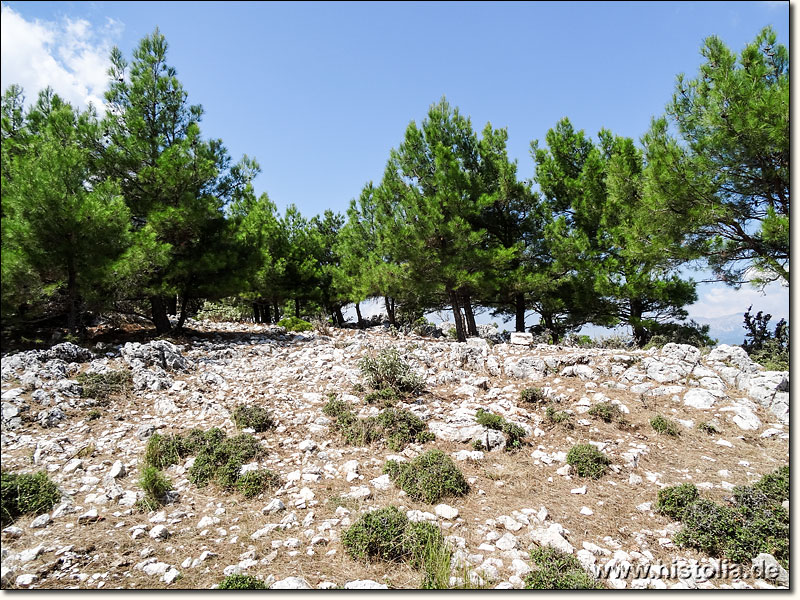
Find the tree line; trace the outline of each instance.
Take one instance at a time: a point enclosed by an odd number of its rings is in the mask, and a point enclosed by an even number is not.
[[[236,297],[250,305],[255,322],[271,323],[286,315],[322,315],[343,326],[342,308],[354,303],[361,326],[360,301],[382,297],[390,323],[410,323],[432,310],[451,310],[459,341],[476,334],[475,311],[515,317],[515,330],[547,331],[554,342],[585,324],[630,326],[637,344],[679,328],[696,296],[696,282],[680,276],[683,265],[703,260],[721,280],[736,286],[748,280],[789,282],[789,58],[768,27],[737,56],[716,37],[706,39],[701,51],[705,60],[695,78],[679,76],[665,115],[655,118],[639,143],[604,129],[592,137],[563,118],[530,148],[536,171],[532,181],[521,181],[507,151],[507,131],[488,124],[478,133],[468,118],[444,99],[432,105],[421,123],[410,122],[399,145],[390,152],[381,181],[367,183],[343,215],[330,211],[307,219],[293,204],[281,215],[266,193],[256,197],[253,184],[260,165],[247,155],[234,164],[221,140],[201,136],[202,106],[192,104],[167,58],[167,42],[158,30],[141,40],[129,62],[113,48],[104,115],[72,106],[47,88],[27,110],[22,89],[12,84],[2,96],[2,313],[4,328],[48,323],[79,332],[91,316],[108,310],[148,318],[160,334],[181,327],[202,301]],[[532,310],[540,322],[528,328],[525,317]]]

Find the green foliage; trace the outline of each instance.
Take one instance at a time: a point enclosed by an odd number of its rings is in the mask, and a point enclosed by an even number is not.
[[[379,404],[385,407],[390,407],[394,406],[401,396],[392,388],[384,388],[369,393],[364,397],[364,401],[368,404]]]
[[[775,470],[773,473],[765,474],[753,487],[762,492],[773,502],[781,502],[789,499],[789,494],[790,490],[789,483],[789,466],[786,465]]]
[[[658,493],[658,498],[656,506],[657,511],[675,520],[681,520],[685,510],[699,498],[699,492],[695,485],[690,483],[686,483],[668,487],[661,489]]]
[[[9,525],[19,517],[28,514],[38,515],[48,511],[61,499],[61,494],[56,484],[49,479],[44,471],[33,474],[17,474],[4,471],[0,475],[1,485],[2,527]]]
[[[614,421],[620,421],[624,419],[622,412],[618,406],[609,402],[601,402],[589,408],[588,415],[598,418],[607,423],[610,423]]]
[[[542,403],[546,401],[546,397],[544,391],[540,388],[535,387],[531,388],[526,388],[521,391],[520,395],[520,399],[522,402],[535,403]]]
[[[81,373],[75,378],[81,385],[81,397],[94,398],[101,401],[106,400],[111,396],[128,394],[132,389],[132,377],[130,371],[114,370],[110,370],[104,373]]]
[[[387,462],[384,468],[384,473],[388,473],[391,480],[408,494],[410,498],[432,504],[447,496],[463,496],[469,491],[469,487],[463,475],[450,458],[440,450],[429,450],[407,463],[399,463],[391,460]]]
[[[784,566],[788,568],[789,548],[789,514],[781,505],[782,500],[788,498],[788,466],[765,476],[753,486],[738,486],[733,490],[734,502],[732,506],[721,505],[706,499],[698,498],[696,489],[688,484],[667,488],[659,493],[659,510],[682,521],[683,527],[673,539],[677,544],[697,549],[713,556],[725,557],[736,562],[748,562],[758,554],[763,552],[773,554]]]
[[[366,445],[382,440],[391,450],[400,451],[409,443],[415,442],[424,443],[432,440],[434,436],[428,431],[425,422],[409,411],[391,408],[386,409],[377,415],[363,419],[359,419],[354,412],[349,409],[343,400],[331,399],[323,408],[323,414],[332,417],[334,421],[332,428],[343,436],[348,443],[355,445]]]
[[[270,412],[264,408],[259,406],[245,405],[235,407],[232,416],[234,422],[239,429],[251,428],[258,432],[263,432],[274,428],[276,425]]]
[[[204,486],[213,478],[221,488],[229,490],[235,487],[240,477],[241,468],[245,461],[251,460],[259,456],[261,452],[258,440],[249,434],[241,434],[232,438],[224,437],[217,446],[209,444],[202,447],[198,453],[192,466],[189,470],[189,480],[200,488]]]
[[[249,471],[237,479],[235,484],[240,493],[246,498],[252,498],[258,495],[263,491],[267,489],[273,489],[280,486],[280,477],[268,469]]]
[[[296,332],[301,332],[313,330],[313,325],[309,322],[294,316],[290,316],[283,319],[278,322],[277,325],[285,328],[289,331]]]
[[[342,542],[349,555],[356,560],[381,560],[391,562],[408,562],[413,568],[423,570],[424,575],[421,589],[442,589],[448,587],[450,570],[451,555],[438,528],[428,522],[411,522],[394,505],[365,513],[342,534]]]
[[[87,414],[87,420],[91,421],[99,419],[102,415],[101,411],[100,411],[96,409],[91,409]]]
[[[571,429],[574,428],[573,418],[570,413],[563,411],[558,411],[552,406],[547,406],[545,412],[545,417],[550,424],[559,425],[567,429]]]
[[[669,343],[686,344],[701,348],[713,347],[717,341],[708,336],[710,326],[698,324],[692,320],[688,324],[670,323],[652,323],[649,328],[652,335],[643,349],[660,348]]]
[[[164,503],[165,496],[172,488],[171,482],[163,474],[159,469],[153,466],[144,466],[141,471],[139,484],[145,493],[145,497],[140,502],[143,509],[149,511],[155,510]]]
[[[268,590],[269,586],[262,580],[253,576],[241,574],[233,574],[225,577],[219,584],[217,589],[224,590]]]
[[[195,316],[196,320],[205,320],[215,322],[240,322],[245,320],[250,316],[249,307],[245,306],[243,302],[239,301],[235,298],[226,298],[216,302],[204,301],[202,306]]]
[[[167,434],[165,435],[154,433],[149,438],[145,448],[144,465],[162,469],[179,462],[189,454],[186,449],[181,436],[174,434]]]
[[[524,581],[526,589],[605,589],[602,584],[585,571],[576,557],[550,547],[538,547],[530,550],[530,556],[533,563],[533,569],[526,577]]]
[[[597,479],[604,475],[610,462],[609,458],[590,444],[580,444],[572,447],[567,454],[567,463],[571,465],[579,476]]]
[[[701,422],[697,424],[697,429],[709,435],[712,435],[719,432],[717,428],[713,423],[705,422]]]
[[[522,443],[521,439],[526,435],[525,429],[518,425],[506,421],[502,416],[487,412],[479,408],[476,414],[476,419],[478,423],[488,428],[501,431],[506,435],[506,450],[512,450],[522,447]]]
[[[680,436],[680,429],[677,423],[666,418],[661,415],[658,415],[649,421],[651,426],[658,434],[673,436]]]
[[[716,36],[707,37],[701,50],[704,60],[695,79],[678,76],[672,101],[667,108],[667,118],[656,119],[643,140],[646,150],[648,191],[656,198],[664,215],[675,215],[666,227],[689,233],[684,244],[707,256],[710,265],[722,281],[736,286],[756,274],[756,281],[789,280],[789,201],[790,197],[789,54],[772,29],[767,26],[737,56]],[[671,123],[676,126],[680,139],[670,136]]]
[[[750,313],[752,306],[750,306],[744,316],[745,327],[747,331],[745,340],[742,344],[742,348],[746,351],[752,360],[762,365],[768,370],[789,370],[789,344],[790,340],[788,324],[785,319],[780,319],[771,335],[768,329],[768,324],[771,318],[770,314],[763,314],[760,310],[754,318]]]
[[[388,348],[380,352],[376,358],[367,356],[360,361],[359,365],[367,383],[372,389],[377,390],[389,388],[400,394],[416,394],[422,391],[425,381],[417,374],[413,370],[407,362],[401,358],[397,350],[393,348]]]

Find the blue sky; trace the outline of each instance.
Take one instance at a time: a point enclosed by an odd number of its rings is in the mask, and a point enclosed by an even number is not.
[[[74,102],[102,98],[104,61],[111,44],[116,44],[128,58],[139,39],[158,26],[170,44],[169,58],[192,101],[205,106],[204,135],[222,138],[235,160],[245,153],[256,158],[264,169],[255,183],[258,192],[267,192],[280,209],[293,202],[308,216],[330,208],[342,212],[367,181],[380,179],[390,149],[399,145],[408,122],[423,119],[429,105],[444,95],[481,129],[488,122],[509,129],[509,154],[519,161],[519,177],[531,178],[534,168],[528,147],[564,116],[594,137],[601,127],[638,139],[670,100],[677,73],[695,74],[702,61],[699,51],[704,38],[714,33],[737,52],[767,24],[774,27],[782,44],[789,44],[789,2],[650,2],[418,3],[12,2],[2,3],[2,87],[21,82],[30,98],[44,79]],[[743,313],[750,301],[729,291],[707,296],[716,286],[702,286],[700,306],[719,316],[727,311]],[[788,312],[788,290],[775,290],[756,300],[776,315]]]

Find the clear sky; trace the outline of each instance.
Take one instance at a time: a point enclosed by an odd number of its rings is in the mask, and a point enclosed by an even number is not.
[[[280,209],[294,202],[308,217],[329,208],[342,212],[368,180],[380,180],[390,148],[398,146],[409,121],[423,119],[429,106],[444,95],[481,130],[487,121],[509,130],[509,154],[518,160],[520,178],[532,178],[534,167],[528,147],[564,116],[593,136],[603,127],[638,140],[670,99],[678,72],[693,76],[703,60],[699,53],[704,37],[716,35],[737,52],[768,24],[776,30],[780,42],[789,46],[789,2],[503,2],[389,3],[112,2],[8,2],[2,3],[2,88],[20,82],[31,99],[44,83],[76,103],[102,98],[107,50],[115,43],[128,58],[139,39],[159,27],[170,45],[169,58],[193,103],[201,103],[206,111],[202,126],[205,136],[222,138],[235,160],[245,153],[256,158],[264,169],[255,183],[257,192],[267,192]],[[703,286],[699,305],[711,316],[746,310],[749,300],[719,286]],[[755,301],[777,315],[788,316],[788,291],[778,289]]]

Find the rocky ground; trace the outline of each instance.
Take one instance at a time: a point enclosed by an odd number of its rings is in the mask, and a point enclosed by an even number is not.
[[[721,346],[704,355],[694,347],[671,344],[660,350],[605,350],[533,345],[525,334],[495,345],[477,337],[464,344],[374,329],[290,334],[280,328],[241,324],[194,323],[182,346],[165,341],[100,345],[90,351],[65,342],[50,349],[5,355],[2,360],[2,471],[47,473],[62,491],[63,499],[48,515],[23,517],[2,531],[3,588],[211,588],[229,573],[256,575],[274,587],[418,587],[421,574],[405,565],[357,562],[348,557],[340,536],[364,511],[394,504],[414,519],[439,524],[454,551],[453,585],[466,575],[474,585],[518,589],[530,567],[528,548],[539,543],[574,553],[585,567],[622,568],[606,585],[617,588],[767,588],[777,585],[761,579],[719,576],[720,562],[671,542],[680,525],[653,511],[658,490],[665,486],[692,481],[707,498],[723,501],[734,486],[751,483],[788,462],[788,372],[766,372],[737,347]],[[231,435],[237,433],[230,412],[244,404],[268,407],[279,427],[257,435],[267,452],[260,465],[280,474],[282,487],[249,500],[211,485],[199,489],[186,478],[192,459],[164,470],[174,486],[167,506],[147,514],[135,506],[142,493],[137,481],[145,446],[151,434],[219,427]],[[344,443],[321,410],[332,394],[366,417],[380,410],[364,403],[358,360],[391,345],[426,379],[425,392],[400,405],[424,419],[436,440],[395,453],[380,444],[357,448]],[[407,460],[432,447],[450,453],[470,483],[470,493],[435,506],[412,501],[381,473],[387,459]],[[81,395],[78,373],[130,369],[134,390],[104,405]],[[579,478],[565,461],[573,444],[590,442],[611,459],[610,472],[599,480]],[[504,436],[475,422],[480,407],[525,428],[527,445],[515,452],[503,450]],[[539,386],[553,405],[574,415],[572,430],[547,422],[544,405],[521,401],[521,389]],[[629,423],[605,423],[586,414],[593,405],[606,401],[618,405]],[[656,434],[648,422],[658,413],[681,424],[678,437]],[[680,568],[659,576],[635,568],[658,564]],[[695,425],[711,421],[719,432],[709,435]],[[474,450],[473,440],[481,440],[485,450]]]

